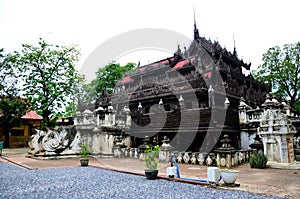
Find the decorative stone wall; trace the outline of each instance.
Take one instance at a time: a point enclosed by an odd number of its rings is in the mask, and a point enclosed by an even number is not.
[[[82,113],[78,112],[76,115],[74,120],[77,130],[81,136],[81,140],[88,140],[89,144],[93,151],[93,155],[108,156],[114,156],[115,152],[116,146],[120,146],[120,141],[125,147],[130,147],[130,136],[124,132],[124,128],[127,128],[128,123],[128,114],[126,114],[126,120],[117,120],[115,112],[112,106],[108,106],[108,108],[104,110],[101,106],[93,112],[86,110]],[[119,137],[122,140],[118,140]]]
[[[246,148],[247,143],[254,143],[254,137],[257,135],[262,139],[264,155],[265,153],[268,158],[268,160],[272,162],[285,163],[292,163],[295,161],[294,148],[294,144],[293,140],[295,140],[294,136],[297,132],[293,122],[294,122],[300,119],[292,115],[290,108],[285,102],[279,103],[273,96],[272,100],[268,94],[266,99],[260,108],[253,109],[247,105],[243,99],[241,99],[239,108],[240,122],[241,126],[244,130],[241,134],[241,140],[242,146]],[[256,132],[252,129],[256,129],[257,133]]]

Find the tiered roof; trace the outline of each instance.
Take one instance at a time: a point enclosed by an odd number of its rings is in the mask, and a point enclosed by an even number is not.
[[[198,46],[200,46],[212,56],[214,55],[218,57],[218,59],[222,59],[224,62],[233,63],[233,65],[240,67],[244,67],[245,69],[250,70],[251,63],[247,64],[241,59],[238,58],[237,53],[235,47],[233,53],[229,51],[224,47],[223,49],[220,44],[216,41],[212,42],[209,38],[208,40],[204,37],[199,37],[199,32],[195,22],[194,27],[194,39],[191,44],[188,51],[190,52]],[[147,71],[151,71],[157,68],[162,67],[167,65],[174,69],[179,70],[184,67],[192,64],[196,59],[197,55],[191,54],[188,56],[188,52],[181,53],[181,51],[178,46],[178,51],[171,57],[149,64],[140,67],[134,72],[126,76],[121,80],[121,84],[124,84],[134,82],[134,76],[143,73],[147,73]],[[211,74],[206,72],[204,75],[210,79]],[[181,57],[178,60],[178,54]]]

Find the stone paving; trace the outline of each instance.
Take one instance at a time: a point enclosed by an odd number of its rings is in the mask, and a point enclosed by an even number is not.
[[[256,193],[260,193],[269,196],[276,196],[290,198],[299,198],[300,192],[300,170],[276,169],[251,169],[248,163],[237,167],[234,169],[239,170],[239,175],[236,183],[240,185],[239,187],[229,188],[224,188],[222,180],[216,188],[218,189],[241,190]],[[4,149],[0,161],[5,163],[18,165],[20,167],[31,169],[44,169],[53,168],[76,167],[80,165],[79,161],[80,157],[62,159],[44,160],[29,158],[26,157],[27,148],[18,148],[14,149]],[[90,166],[123,172],[144,175],[145,166],[143,161],[139,160],[123,158],[90,158]],[[207,167],[205,166],[181,164],[179,165],[181,177],[188,177],[203,179],[207,179]],[[166,169],[169,165],[169,163],[159,163],[159,177],[166,179],[169,179],[166,175]],[[204,183],[203,186],[211,186]],[[180,181],[179,179],[175,179],[173,180]]]

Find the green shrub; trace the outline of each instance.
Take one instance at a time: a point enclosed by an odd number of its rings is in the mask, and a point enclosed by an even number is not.
[[[80,154],[82,158],[86,158],[92,153],[92,149],[90,147],[89,149],[89,144],[87,140],[81,145],[81,149],[79,153]]]
[[[250,167],[253,168],[258,168],[262,169],[267,167],[267,163],[268,159],[263,153],[259,153],[252,155],[250,158]]]
[[[145,157],[146,167],[150,170],[156,170],[158,165],[159,159],[159,155],[160,149],[159,145],[157,145],[153,147],[151,147],[147,145],[146,148],[145,153]]]

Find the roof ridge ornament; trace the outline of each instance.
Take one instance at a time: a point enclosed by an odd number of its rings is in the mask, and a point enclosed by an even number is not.
[[[237,59],[238,57],[236,49],[236,44],[234,34],[233,35],[234,49],[233,54]]]
[[[199,41],[200,38],[198,29],[197,28],[196,21],[195,12],[195,8],[193,8],[194,16],[194,40]]]

